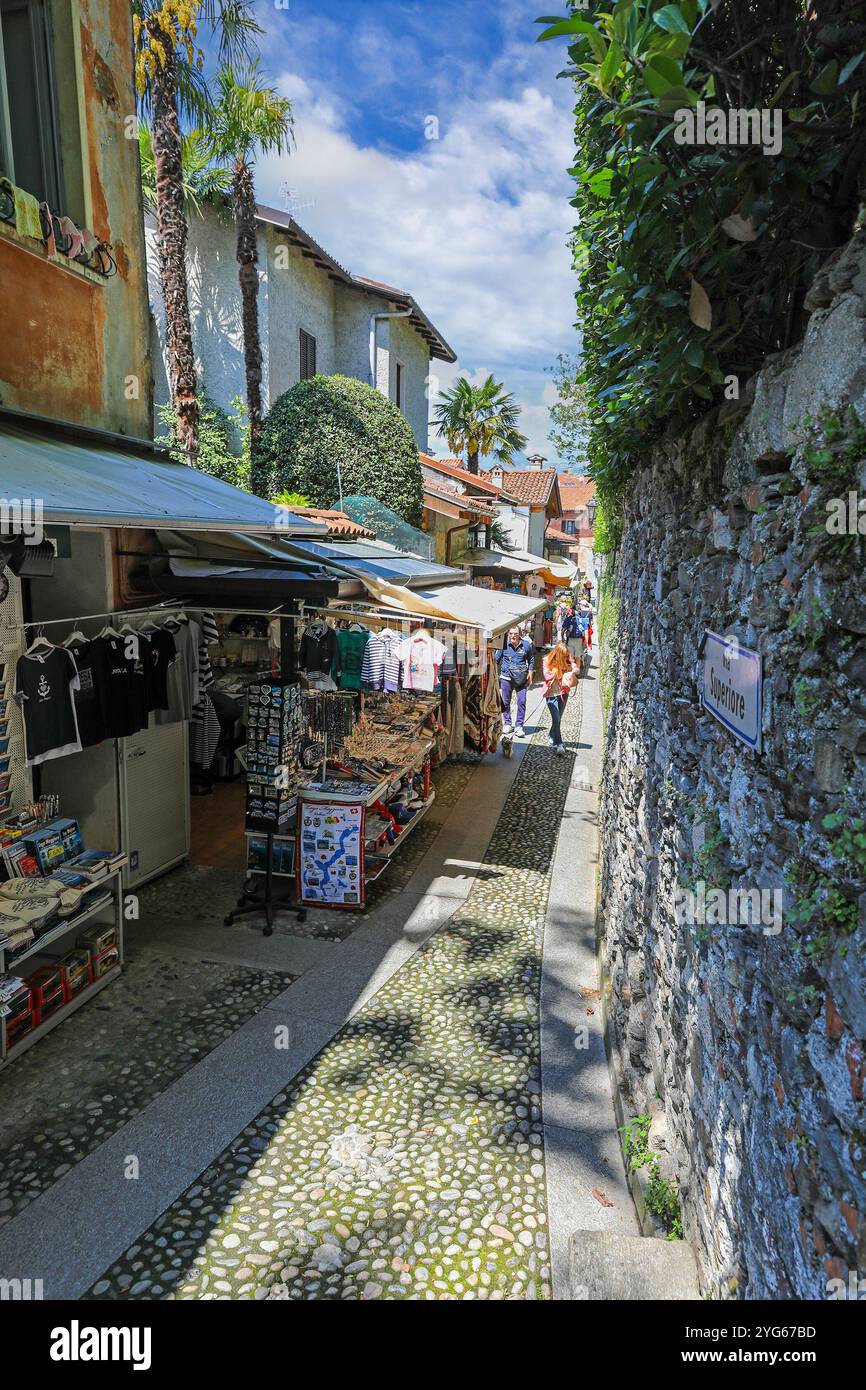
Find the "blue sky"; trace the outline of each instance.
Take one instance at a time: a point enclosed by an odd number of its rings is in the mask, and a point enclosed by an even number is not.
[[[536,44],[536,15],[558,10],[549,0],[264,0],[256,12],[263,27],[262,62],[272,82],[294,102],[297,147],[289,157],[262,160],[256,173],[259,200],[293,211],[299,222],[343,264],[356,272],[409,289],[458,354],[458,369],[432,364],[445,388],[459,371],[480,379],[491,370],[525,406],[523,426],[531,447],[553,459],[547,408],[552,396],[549,371],[558,352],[575,351],[574,290],[567,239],[574,221],[567,170],[572,160],[571,91],[556,75],[566,58],[560,43]]]

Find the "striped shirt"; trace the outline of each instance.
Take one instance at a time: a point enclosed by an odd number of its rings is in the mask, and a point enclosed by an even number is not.
[[[364,653],[361,675],[362,685],[374,689],[395,692],[399,689],[400,663],[398,652],[403,640],[400,634],[390,629],[384,629],[380,632],[371,634]]]

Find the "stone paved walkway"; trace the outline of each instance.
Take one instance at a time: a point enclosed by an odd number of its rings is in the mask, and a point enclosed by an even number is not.
[[[546,729],[537,733],[522,762],[473,888],[452,917],[336,1036],[297,1077],[93,1286],[88,1298],[543,1299],[551,1296],[541,1109],[539,1006],[541,943],[553,857],[574,756],[559,757],[546,746]],[[564,722],[565,743],[574,746],[580,730],[580,698],[574,695]]]
[[[292,974],[221,965],[210,961],[191,963],[166,953],[158,957],[129,943],[123,973],[115,983],[0,1075],[0,1229],[133,1117],[292,983]]]

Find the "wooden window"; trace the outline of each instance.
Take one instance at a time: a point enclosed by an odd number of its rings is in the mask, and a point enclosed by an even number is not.
[[[46,0],[0,0],[0,166],[16,185],[48,203],[54,210],[65,211],[58,115],[58,106],[53,67],[54,59],[51,17]]]
[[[300,380],[308,379],[316,375],[316,338],[301,328],[300,333]]]

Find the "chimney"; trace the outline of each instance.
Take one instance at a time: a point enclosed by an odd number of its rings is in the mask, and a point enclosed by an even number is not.
[[[527,464],[530,471],[538,471],[542,470],[547,460],[539,454],[534,454],[527,457]]]
[[[504,471],[501,465],[495,463],[490,470],[490,479],[493,484],[498,487],[502,487],[503,483]]]

